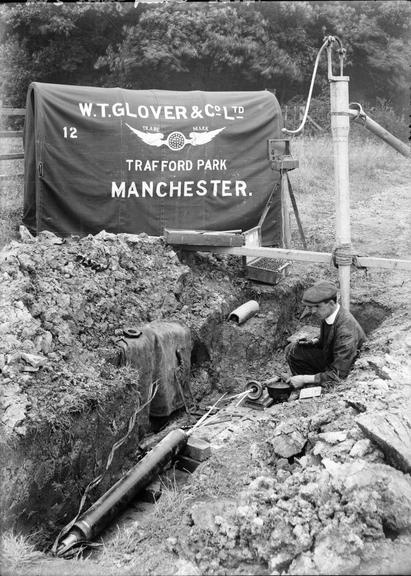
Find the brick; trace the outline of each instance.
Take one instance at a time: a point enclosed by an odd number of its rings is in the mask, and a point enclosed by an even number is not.
[[[201,462],[206,460],[210,457],[211,453],[211,448],[209,442],[201,438],[190,436],[187,443],[182,455],[192,458]]]
[[[140,499],[145,502],[156,502],[160,498],[162,489],[161,490],[161,485],[160,480],[154,480],[142,491],[140,495]]]

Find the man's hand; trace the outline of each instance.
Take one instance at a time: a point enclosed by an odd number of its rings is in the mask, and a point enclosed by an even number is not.
[[[314,376],[312,375],[296,375],[288,378],[286,382],[291,385],[294,389],[300,389],[306,384],[313,383],[314,381]]]

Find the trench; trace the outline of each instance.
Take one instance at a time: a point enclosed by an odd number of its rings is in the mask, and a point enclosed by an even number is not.
[[[300,307],[294,293],[289,294],[282,303],[273,298],[271,289],[266,288],[256,294],[247,292],[246,297],[259,297],[260,305],[259,312],[241,325],[229,320],[217,322],[215,316],[211,315],[201,331],[202,339],[198,339],[194,344],[191,351],[191,382],[197,384],[197,397],[201,402],[208,396],[207,391],[217,391],[235,394],[244,390],[245,385],[250,379],[263,380],[286,371],[282,349],[287,342],[287,338],[296,327],[305,329],[296,321]],[[104,544],[108,544],[129,527],[149,521],[164,490],[174,492],[181,489],[195,470],[186,468],[177,460],[169,464],[100,535],[100,541]],[[381,324],[391,311],[375,302],[353,307],[353,313],[368,335]],[[298,453],[286,459],[290,465],[310,451],[307,442]],[[180,425],[185,423],[184,408],[173,414],[171,419]],[[275,402],[286,402],[288,395],[279,398]],[[388,537],[395,538],[392,531],[387,528]],[[306,325],[311,330],[313,325]]]
[[[248,379],[263,380],[288,370],[282,352],[289,336],[302,326],[299,321],[302,286],[298,280],[286,289],[254,283],[249,285],[240,296],[225,303],[220,311],[211,310],[200,326],[191,331],[190,369],[189,380],[190,393],[196,401],[206,403],[222,393],[235,394],[243,391]],[[27,437],[17,455],[23,469],[25,460],[43,462],[29,489],[22,485],[22,493],[13,510],[16,517],[23,518],[24,531],[36,530],[42,525],[41,548],[48,550],[58,531],[70,521],[77,513],[80,500],[86,486],[101,469],[112,446],[113,438],[112,420],[121,407],[123,412],[121,425],[125,428],[133,410],[133,389],[113,390],[107,397],[103,415],[91,405],[84,413],[76,414],[75,423],[67,433],[61,425],[46,429],[35,438]],[[181,407],[159,422],[150,417],[148,412],[141,414],[125,446],[118,450],[98,489],[89,498],[88,506],[106,491],[142,456],[136,448],[146,436],[155,433],[173,419],[185,418],[185,407]],[[151,492],[145,492],[125,509],[114,523],[103,531],[102,538],[108,538],[123,524],[152,513],[156,496]],[[371,302],[364,306],[353,306],[353,312],[369,335],[391,312]],[[259,311],[241,325],[228,319],[228,312],[249,299],[256,299],[259,304]],[[174,472],[172,476],[165,474],[162,478],[163,483],[173,482],[180,486],[188,479],[188,471]],[[119,362],[118,357],[114,355],[113,362]]]

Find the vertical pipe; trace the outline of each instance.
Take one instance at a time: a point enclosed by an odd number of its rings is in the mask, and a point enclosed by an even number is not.
[[[336,76],[329,75],[331,104],[331,129],[333,138],[335,183],[336,191],[336,245],[351,251],[350,216],[349,179],[348,150],[349,118],[349,99],[348,90],[349,76]],[[342,307],[349,311],[350,303],[350,269],[351,263],[345,262],[338,266]]]

